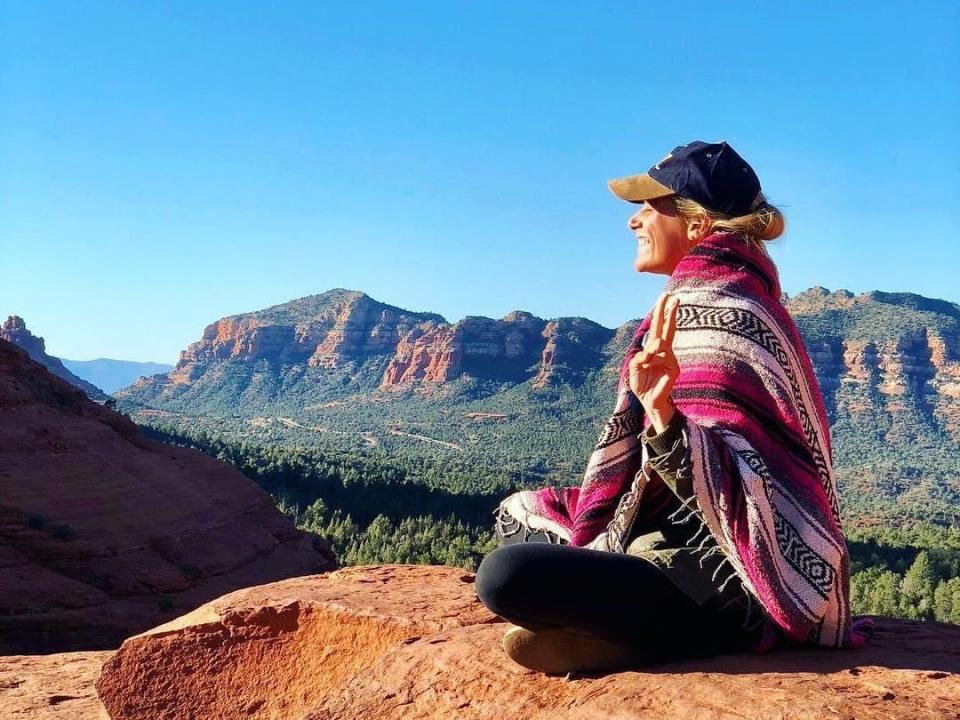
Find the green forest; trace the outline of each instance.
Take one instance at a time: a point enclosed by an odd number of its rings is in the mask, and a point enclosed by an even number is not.
[[[146,435],[161,441],[194,448],[230,464],[270,493],[279,509],[299,527],[325,537],[342,565],[385,563],[445,564],[475,570],[483,556],[497,545],[492,529],[494,511],[501,497],[512,489],[486,475],[496,471],[490,467],[452,466],[439,457],[371,457],[348,451],[329,451],[232,441],[202,431],[191,433],[168,426],[141,425]],[[877,523],[859,519],[847,510],[846,532],[851,558],[851,595],[854,614],[871,614],[960,624],[960,529],[917,520]],[[498,488],[492,492],[475,492],[476,488]]]

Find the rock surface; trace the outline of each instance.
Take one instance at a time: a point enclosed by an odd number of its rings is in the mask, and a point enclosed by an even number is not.
[[[107,651],[91,651],[40,656],[0,656],[0,706],[4,720],[107,720],[108,716],[95,691],[94,684],[101,671],[102,663],[113,654]]]
[[[475,600],[471,574],[451,568],[422,566],[379,566],[347,569],[316,577],[299,578],[234,592],[168,624],[128,640],[105,665],[96,687],[113,720],[144,718],[155,720],[227,718],[342,720],[361,718],[620,718],[878,718],[957,718],[960,702],[960,627],[881,620],[869,647],[854,651],[792,650],[764,656],[735,655],[656,666],[603,676],[566,679],[539,675],[514,665],[498,646],[506,626]]]
[[[332,568],[332,556],[319,537],[301,532],[274,508],[268,495],[233,468],[193,450],[165,445],[146,439],[128,418],[90,400],[79,389],[56,377],[14,345],[0,339],[0,653],[113,648],[125,638],[236,588]]]

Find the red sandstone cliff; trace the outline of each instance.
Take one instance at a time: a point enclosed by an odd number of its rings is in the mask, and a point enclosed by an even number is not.
[[[169,379],[173,384],[189,383],[201,375],[212,365],[225,360],[255,361],[261,359],[319,367],[336,367],[349,361],[363,361],[374,355],[392,354],[401,338],[423,323],[442,322],[440,316],[428,313],[411,313],[376,301],[362,293],[343,290],[333,290],[320,295],[310,296],[252,313],[224,318],[208,326],[200,340],[185,349]]]
[[[542,319],[517,310],[498,320],[471,316],[452,324],[432,313],[415,313],[378,302],[360,292],[334,290],[251,313],[224,318],[206,327],[200,340],[186,348],[173,372],[141,380],[122,394],[147,403],[169,399],[177,389],[193,385],[208,375],[214,379],[224,363],[271,362],[274,374],[282,367],[339,368],[373,360],[382,363],[380,389],[400,389],[416,384],[441,384],[464,376],[510,383],[532,380],[535,387],[575,379],[619,357],[635,326],[633,322],[613,331],[583,318]],[[953,304],[907,294],[831,292],[816,287],[786,301],[801,327],[831,411],[848,403],[854,413],[874,390],[886,399],[874,410],[892,415],[906,403],[918,406],[919,411],[956,438],[960,436],[960,311]]]
[[[438,384],[464,376],[506,382],[533,380],[538,387],[564,380],[572,380],[604,363],[603,349],[615,332],[583,318],[563,318],[547,322],[527,312],[513,311],[499,320],[471,316],[453,324],[432,313],[413,313],[378,302],[359,292],[335,290],[248,314],[224,318],[206,327],[200,340],[184,349],[173,372],[142,379],[120,396],[131,394],[144,402],[161,401],[184,386],[190,386],[226,362],[251,363],[268,359],[275,367],[297,365],[315,368],[338,368],[350,363],[361,364],[371,359],[385,362],[380,384],[381,389],[397,389],[420,383]]]
[[[320,538],[297,531],[273,506],[268,495],[234,469],[196,451],[164,445],[145,439],[128,418],[89,400],[81,391],[51,374],[14,345],[0,339],[0,645],[5,651],[111,647],[123,638],[235,588],[328,569],[332,559]]]
[[[816,333],[807,331],[807,346],[830,410],[841,408],[854,415],[868,411],[893,419],[884,436],[887,442],[912,441],[910,430],[896,419],[915,413],[960,442],[960,325],[957,305],[914,295],[871,292],[856,295],[844,290],[830,292],[823,288],[812,288],[787,301],[787,307],[803,329],[811,319],[820,325]],[[928,320],[934,312],[942,317],[938,324]]]

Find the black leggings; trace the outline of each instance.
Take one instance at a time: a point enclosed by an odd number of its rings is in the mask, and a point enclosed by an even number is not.
[[[501,546],[483,559],[476,576],[476,591],[481,601],[493,612],[511,623],[533,630],[569,628],[611,641],[644,649],[665,660],[747,650],[759,640],[760,627],[747,631],[742,628],[745,618],[743,606],[735,603],[722,607],[719,600],[709,600],[701,607],[680,590],[653,564],[640,557],[542,542],[528,542]]]

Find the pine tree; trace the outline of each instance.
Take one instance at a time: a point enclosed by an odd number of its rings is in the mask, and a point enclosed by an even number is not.
[[[870,595],[869,610],[871,614],[895,617],[899,615],[899,588],[902,579],[900,575],[891,571],[883,571],[876,580],[873,591]]]
[[[901,609],[905,616],[917,619],[933,619],[934,611],[934,589],[937,578],[928,551],[921,551],[905,574],[901,587]]]
[[[953,615],[953,595],[947,581],[941,579],[937,585],[934,592],[934,616],[936,620],[943,622],[950,622]]]

